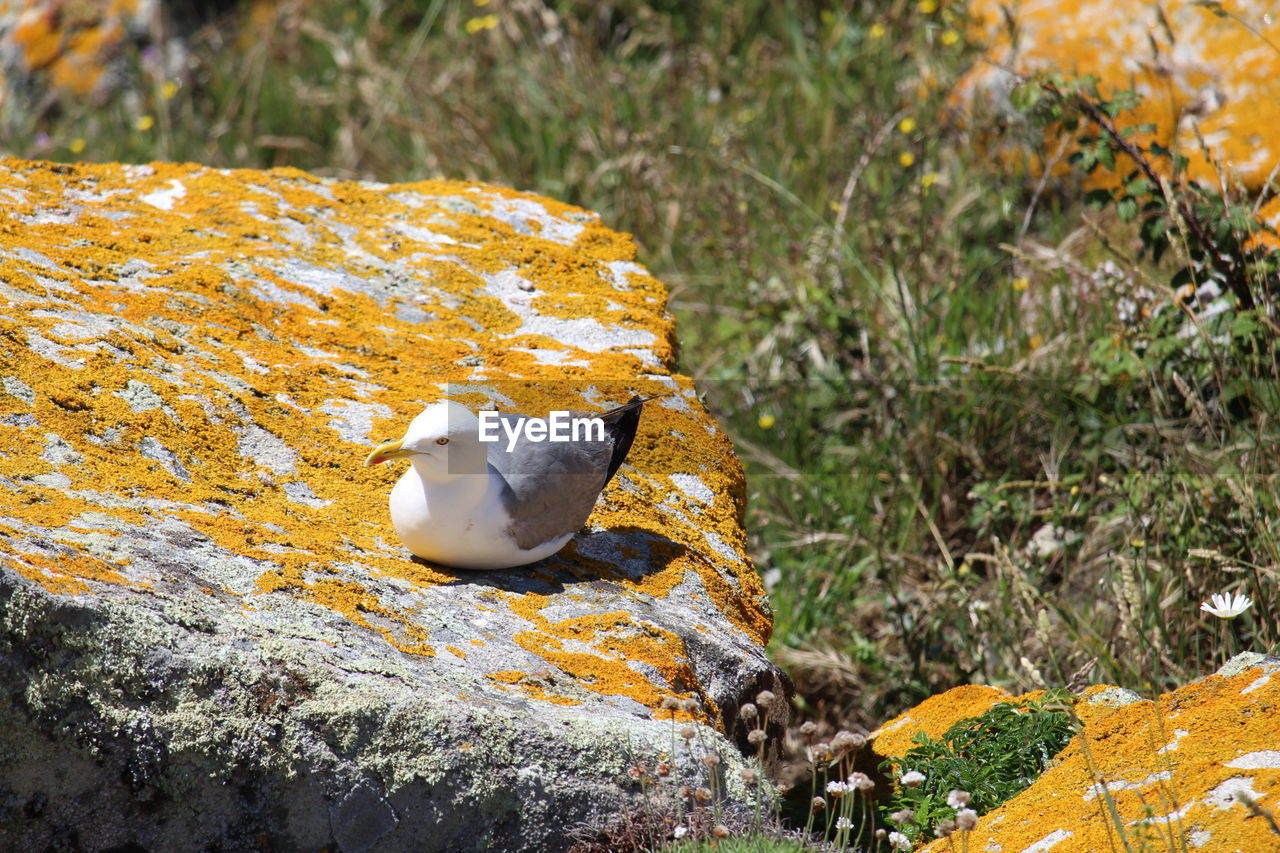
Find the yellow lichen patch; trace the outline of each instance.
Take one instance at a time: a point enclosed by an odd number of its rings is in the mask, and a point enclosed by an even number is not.
[[[37,583],[50,592],[62,594],[79,595],[92,592],[87,580],[117,584],[131,584],[142,588],[147,584],[135,584],[103,561],[87,555],[79,554],[64,555],[55,560],[42,554],[10,554],[10,565],[21,575]]]
[[[516,596],[506,596],[510,609],[533,622],[538,629],[517,633],[513,639],[520,646],[574,678],[580,687],[603,695],[628,697],[655,710],[665,697],[696,683],[687,659],[683,641],[675,634],[645,623],[637,623],[627,613],[619,612],[568,618],[552,622],[540,613],[547,603],[546,597],[531,594]],[[658,671],[669,689],[655,684],[642,672],[632,667],[631,663],[647,665]]]
[[[547,692],[540,678],[520,671],[499,671],[487,674],[488,678],[503,685],[508,685],[517,689],[525,696],[563,706],[576,706],[582,704],[578,700],[555,693]]]
[[[979,716],[998,702],[1011,701],[1014,697],[1001,689],[978,685],[965,685],[927,699],[919,705],[878,727],[870,736],[877,754],[886,758],[903,756],[913,745],[916,734],[923,733],[932,738],[938,738],[955,723],[963,719]]]
[[[979,0],[969,6],[972,40],[988,46],[984,61],[978,62],[956,88],[956,102],[984,101],[1007,87],[1008,68],[1019,74],[1050,70],[1074,76],[1095,75],[1104,97],[1119,90],[1133,90],[1144,98],[1139,110],[1122,118],[1124,125],[1156,124],[1154,139],[1190,158],[1189,176],[1217,187],[1220,171],[1252,191],[1259,190],[1280,160],[1280,148],[1275,144],[1280,117],[1280,20],[1271,4],[1257,0],[1239,0],[1221,5],[1229,14],[1221,15],[1193,0],[1156,4],[1141,0],[1101,3],[1067,0],[1045,3],[1008,4],[997,0]],[[1099,180],[1120,180],[1123,169],[1114,176],[1098,175]]]
[[[378,632],[393,646],[406,653],[427,656],[435,654],[425,631],[411,622],[405,614],[398,613],[382,605],[378,598],[356,582],[337,579],[322,579],[310,580],[298,577],[298,573],[283,570],[265,573],[258,580],[258,586],[264,592],[285,591],[337,611],[358,625]]]
[[[79,95],[89,94],[96,89],[109,62],[125,44],[127,33],[125,23],[137,17],[137,0],[103,0],[70,4],[63,8],[38,0],[26,0],[10,37],[19,54],[24,69],[29,72],[46,71],[53,85]]]
[[[363,467],[370,446],[398,436],[424,403],[447,397],[535,413],[556,409],[599,411],[638,393],[682,398],[648,403],[629,460],[602,497],[588,527],[609,533],[617,560],[576,541],[540,570],[572,599],[580,585],[607,583],[622,600],[660,601],[678,589],[762,646],[771,628],[762,585],[745,554],[743,476],[727,438],[696,404],[689,380],[673,375],[674,334],[662,286],[634,264],[635,243],[577,208],[498,188],[439,180],[389,187],[319,179],[296,170],[226,172],[179,164],[63,166],[0,160],[0,297],[8,302],[0,318],[0,447],[7,479],[0,480],[0,520],[22,538],[45,540],[73,552],[91,529],[105,568],[58,588],[88,595],[156,574],[175,584],[166,563],[128,562],[110,541],[120,529],[164,530],[158,541],[177,562],[192,548],[190,589],[207,606],[206,588],[237,614],[288,606],[291,598],[319,605],[417,655],[437,647],[416,596],[469,590],[466,575],[408,559],[388,523],[387,495],[403,466]],[[561,599],[510,594],[486,602],[515,612],[533,625],[519,640],[480,631],[465,640],[562,666],[579,687],[657,705],[666,694],[697,692],[681,638],[642,621],[547,618],[541,612]],[[698,478],[708,498],[695,506],[671,478]],[[0,570],[11,568],[23,552],[0,537]],[[526,692],[557,702],[553,686]],[[469,592],[463,608],[481,607]]]

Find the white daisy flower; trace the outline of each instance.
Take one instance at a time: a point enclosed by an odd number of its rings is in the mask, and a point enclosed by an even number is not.
[[[1253,603],[1249,597],[1239,593],[1232,595],[1225,593],[1211,595],[1211,602],[1202,602],[1201,610],[1223,619],[1234,618],[1249,609]]]

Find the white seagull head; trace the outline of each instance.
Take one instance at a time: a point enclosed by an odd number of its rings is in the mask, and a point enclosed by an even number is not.
[[[412,421],[401,439],[383,444],[375,448],[366,459],[366,465],[373,465],[394,459],[406,458],[411,462],[423,480],[429,482],[442,482],[469,474],[487,474],[487,448],[479,441],[479,420],[465,405],[450,401],[442,401],[430,405]]]

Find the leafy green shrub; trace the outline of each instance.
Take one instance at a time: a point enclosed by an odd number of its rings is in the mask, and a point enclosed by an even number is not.
[[[923,774],[924,779],[917,787],[898,785],[885,816],[907,808],[913,815],[898,828],[916,842],[941,821],[954,818],[957,810],[947,802],[952,790],[969,792],[968,806],[982,816],[1029,787],[1040,776],[1054,756],[1063,749],[1074,733],[1070,715],[1061,707],[1066,694],[1052,691],[1042,699],[1020,703],[998,703],[980,716],[958,721],[936,741],[923,733],[916,734],[915,745],[900,759],[885,762],[899,778],[909,770]]]

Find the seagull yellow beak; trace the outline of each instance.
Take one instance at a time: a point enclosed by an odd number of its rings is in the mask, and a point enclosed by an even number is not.
[[[365,461],[366,466],[372,466],[392,459],[403,458],[413,455],[414,451],[403,448],[403,440],[396,440],[378,446],[369,454]]]

